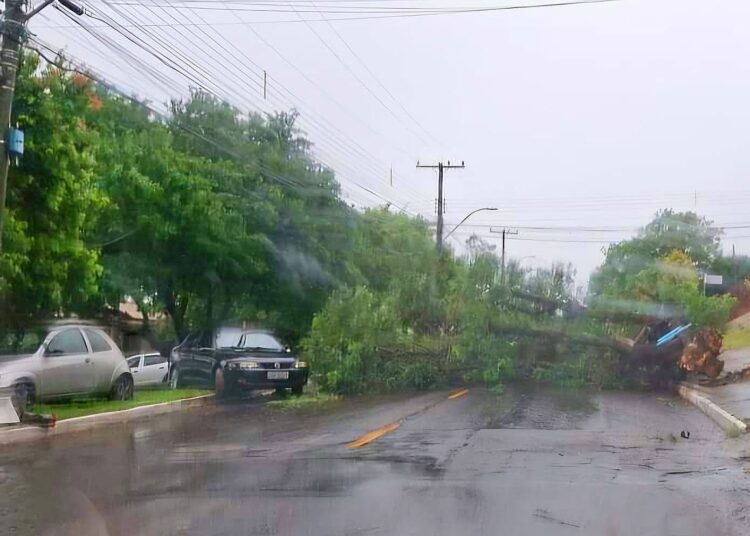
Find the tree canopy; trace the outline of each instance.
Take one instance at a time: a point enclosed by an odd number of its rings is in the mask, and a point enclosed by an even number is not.
[[[10,172],[5,248],[0,256],[0,303],[4,320],[20,323],[50,315],[91,314],[104,307],[115,307],[124,296],[132,297],[143,310],[165,310],[172,321],[176,338],[183,336],[190,325],[207,326],[234,318],[259,317],[277,326],[292,338],[298,337],[335,285],[353,276],[348,253],[356,214],[341,201],[333,173],[316,162],[310,152],[311,145],[295,128],[296,112],[245,116],[211,96],[196,90],[188,100],[172,102],[172,116],[158,118],[140,105],[96,85],[84,76],[53,65],[41,65],[36,55],[24,55],[19,73],[13,118],[27,131],[27,153]]]
[[[577,348],[571,361],[552,368],[562,333],[606,333],[606,324],[558,317],[573,307],[573,266],[557,264],[547,270],[525,271],[511,259],[503,268],[494,247],[475,237],[468,240],[466,258],[437,253],[428,221],[378,208],[356,211],[343,202],[334,173],[314,159],[312,142],[299,133],[295,110],[268,115],[244,114],[200,90],[170,104],[171,113],[163,117],[63,66],[42,64],[34,54],[22,56],[12,119],[26,130],[26,155],[10,170],[7,221],[0,260],[0,313],[3,326],[21,326],[47,316],[99,315],[117,308],[126,297],[135,301],[142,312],[166,312],[174,340],[191,330],[234,321],[253,321],[274,329],[291,343],[301,342],[324,387],[337,392],[356,392],[373,385],[388,389],[396,386],[427,387],[454,375],[496,383],[523,370],[531,376],[593,377],[607,360]],[[664,210],[634,238],[609,247],[605,262],[592,278],[591,291],[597,298],[629,304],[672,303],[695,324],[718,327],[725,321],[732,301],[725,297],[704,297],[698,282],[701,271],[711,268],[738,273],[740,263],[728,264],[719,251],[719,232],[704,217]]]
[[[681,317],[697,325],[721,328],[728,319],[734,300],[726,296],[705,297],[700,282],[703,274],[716,264],[722,262],[719,246],[721,232],[709,221],[691,212],[679,213],[669,210],[663,210],[633,238],[610,246],[604,263],[591,277],[590,300],[595,307],[606,310],[613,307],[619,310],[647,315],[660,315]]]

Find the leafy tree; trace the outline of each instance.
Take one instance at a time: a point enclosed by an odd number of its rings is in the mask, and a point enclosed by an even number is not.
[[[683,252],[696,268],[706,269],[719,255],[720,231],[714,227],[710,221],[691,212],[677,213],[671,210],[659,211],[654,220],[644,227],[635,238],[609,246],[604,264],[591,277],[590,291],[592,295],[607,296],[621,296],[630,284],[630,279],[636,274],[652,265],[660,259],[674,251]]]
[[[14,103],[14,121],[26,130],[26,151],[18,166],[11,167],[8,180],[7,221],[0,260],[0,313],[6,322],[18,324],[40,316],[62,313],[90,311],[91,297],[98,292],[98,280],[101,273],[98,249],[89,241],[94,235],[97,213],[109,205],[109,199],[97,186],[95,171],[95,149],[99,141],[97,133],[84,118],[93,106],[90,89],[83,80],[51,66],[40,68],[37,56],[23,55],[20,67]]]
[[[704,296],[700,288],[699,277],[690,258],[682,251],[674,250],[658,263],[642,271],[632,279],[632,296],[637,299],[678,305],[683,309],[685,318],[694,324],[700,326],[721,329],[729,319],[730,312],[735,302],[734,298],[727,295],[712,297]]]
[[[279,114],[266,120],[258,116],[243,118],[234,109],[198,91],[187,101],[173,101],[173,117],[167,125],[153,120],[137,106],[105,94],[96,121],[108,143],[101,145],[98,160],[102,187],[113,200],[113,206],[101,219],[108,240],[105,249],[105,280],[110,302],[125,294],[148,307],[163,307],[173,320],[176,336],[182,337],[189,326],[210,326],[236,318],[253,319],[276,326],[283,334],[295,340],[304,330],[339,280],[347,277],[349,210],[338,198],[338,187],[331,172],[317,165],[307,151],[309,144],[294,131],[295,115]]]
[[[563,306],[572,300],[576,271],[572,264],[566,264],[559,263],[554,265],[549,269],[538,269],[530,273],[527,279],[525,286],[530,293],[556,301]]]

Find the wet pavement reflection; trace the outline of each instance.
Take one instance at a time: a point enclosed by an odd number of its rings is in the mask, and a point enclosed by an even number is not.
[[[149,535],[225,535],[236,534],[325,535],[381,534],[385,535],[494,534],[746,534],[750,486],[740,440],[728,440],[701,413],[671,397],[626,393],[588,393],[515,387],[499,396],[475,387],[464,397],[448,401],[444,392],[347,401],[319,410],[280,411],[253,401],[203,408],[38,443],[5,448],[0,455],[0,534]],[[347,449],[347,443],[361,434],[395,420],[402,426],[361,449]],[[684,429],[691,430],[689,441],[678,436]]]

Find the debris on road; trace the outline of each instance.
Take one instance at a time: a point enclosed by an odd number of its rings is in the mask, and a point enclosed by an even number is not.
[[[35,413],[27,411],[24,414],[21,421],[25,424],[37,425],[46,428],[50,428],[55,426],[57,421],[56,417],[52,414]]]
[[[719,376],[724,367],[724,362],[718,359],[718,357],[721,351],[723,336],[715,330],[705,329],[698,332],[686,346],[680,359],[680,367],[689,372],[699,372],[711,378],[715,378]]]
[[[656,386],[665,386],[681,379],[686,372],[699,373],[711,378],[717,378],[721,373],[725,364],[718,357],[721,351],[723,337],[717,330],[703,328],[690,336],[690,324],[685,324],[675,327],[672,323],[661,320],[645,326],[634,340],[623,339],[620,341],[626,349],[622,354],[620,371],[623,376],[641,380]]]

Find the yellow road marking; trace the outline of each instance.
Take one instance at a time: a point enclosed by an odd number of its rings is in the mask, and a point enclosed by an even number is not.
[[[361,436],[348,444],[348,448],[355,449],[360,448],[385,435],[398,429],[400,426],[400,422],[394,422],[369,432]]]
[[[467,389],[462,389],[448,396],[448,400],[453,400],[461,397],[467,394],[470,391]]]

